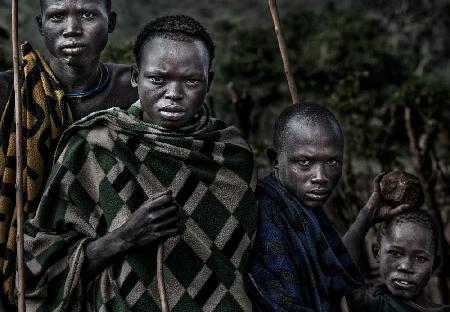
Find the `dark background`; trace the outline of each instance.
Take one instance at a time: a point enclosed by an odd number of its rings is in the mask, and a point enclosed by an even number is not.
[[[426,193],[425,208],[435,216],[442,234],[441,247],[444,263],[429,283],[428,292],[436,303],[449,303],[450,273],[449,259],[450,221],[450,0],[348,0],[344,1],[294,0],[279,0],[280,15],[292,67],[302,99],[324,103],[336,114],[344,129],[346,140],[345,165],[342,179],[327,210],[338,230],[343,233],[368,198],[372,179],[379,172],[397,169],[409,171],[420,177]],[[119,15],[117,27],[103,56],[104,61],[134,63],[131,51],[136,34],[145,23],[159,16],[170,14],[187,14],[196,18],[208,28],[217,45],[217,57],[214,63],[215,79],[208,102],[217,116],[239,126],[248,136],[257,156],[258,166],[264,174],[270,170],[263,151],[270,146],[273,122],[280,111],[291,103],[266,0],[232,0],[228,1],[208,0],[133,0],[125,1],[113,0],[113,8]],[[20,38],[31,42],[38,49],[45,50],[35,24],[35,16],[39,11],[39,0],[22,0],[20,8]],[[9,0],[0,0],[0,70],[10,68],[9,27]],[[375,262],[368,252],[363,270],[368,279],[374,281],[378,275]],[[374,231],[367,237],[367,247],[372,242]]]

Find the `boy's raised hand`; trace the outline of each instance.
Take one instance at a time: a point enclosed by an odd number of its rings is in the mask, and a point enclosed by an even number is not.
[[[362,209],[366,211],[370,217],[371,225],[391,218],[397,215],[410,208],[410,205],[406,204],[402,204],[395,207],[392,207],[383,197],[381,192],[380,183],[381,180],[385,174],[385,171],[375,177],[373,181],[373,191],[367,203]]]

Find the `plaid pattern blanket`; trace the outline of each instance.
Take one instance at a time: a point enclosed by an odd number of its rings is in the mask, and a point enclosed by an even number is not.
[[[169,305],[172,311],[251,311],[251,304],[243,289],[242,276],[247,267],[252,239],[256,228],[257,207],[254,192],[256,177],[252,152],[235,127],[226,127],[223,122],[209,117],[206,108],[188,125],[175,133],[140,120],[142,112],[138,101],[127,112],[116,108],[95,113],[76,123],[64,134],[58,149],[59,157],[54,167],[35,218],[27,222],[25,241],[27,276],[27,311],[159,311],[160,305],[155,274],[157,246],[152,245],[129,253],[106,269],[83,289],[80,279],[84,256],[84,245],[120,227],[137,208],[153,194],[170,188],[180,206],[180,235],[164,242],[164,272]]]
[[[245,278],[245,282],[252,299],[263,311],[339,311],[339,302],[342,297],[363,284],[363,280],[346,249],[325,213],[322,209],[307,209],[279,183],[273,174],[258,182],[257,195],[260,212],[256,237],[249,271]]]
[[[53,155],[58,141],[63,132],[73,122],[68,104],[63,99],[64,93],[59,83],[42,56],[27,43],[22,45],[22,53],[23,57],[21,91],[22,101],[24,145],[24,168],[23,172],[24,194],[24,219],[34,216],[44,189],[47,178],[51,170]],[[16,229],[15,192],[16,164],[14,102],[14,94],[12,93],[6,107],[0,123],[1,148],[0,154],[0,261],[2,290],[7,295],[10,302],[14,304],[14,280],[16,264]]]

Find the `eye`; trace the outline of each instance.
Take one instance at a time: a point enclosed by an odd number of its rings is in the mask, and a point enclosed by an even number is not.
[[[401,253],[395,250],[390,250],[389,249],[388,254],[394,257],[398,257],[401,256]]]
[[[300,159],[302,160],[298,160],[297,162],[300,166],[304,167],[308,167],[311,163],[310,160],[306,159]]]
[[[420,256],[417,256],[415,257],[416,259],[419,263],[423,263],[427,261],[428,259],[424,257]]]
[[[163,84],[165,81],[163,77],[159,76],[149,76],[147,77],[146,77],[150,82],[154,84],[159,85]]]
[[[49,19],[54,22],[56,22],[60,21],[64,19],[64,15],[61,13],[53,13],[49,15]]]
[[[327,165],[331,166],[336,167],[340,165],[340,162],[337,160],[329,160],[328,162],[327,160]]]
[[[195,86],[201,83],[201,80],[195,79],[187,79],[189,80],[185,80],[185,82],[186,84],[191,86]]]
[[[82,18],[87,19],[91,19],[95,17],[95,14],[92,12],[83,12],[81,16]]]

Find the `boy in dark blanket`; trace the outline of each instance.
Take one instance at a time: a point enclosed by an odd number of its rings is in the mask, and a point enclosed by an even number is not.
[[[393,216],[408,208],[406,204],[393,208],[386,205],[376,189],[342,241],[334,229],[323,208],[341,175],[344,146],[344,139],[339,123],[330,111],[324,107],[313,103],[303,103],[299,105],[292,105],[282,112],[275,125],[273,142],[274,148],[266,152],[273,167],[272,174],[258,182],[257,195],[260,215],[250,268],[245,278],[246,286],[255,307],[261,311],[338,311],[341,298],[364,283],[356,265],[365,235],[372,224]]]
[[[377,239],[372,248],[375,257],[380,266],[382,284],[371,288],[364,287],[353,291],[351,295],[347,296],[347,302],[351,311],[388,312],[392,311],[405,312],[440,311],[450,311],[450,306],[443,306],[430,302],[425,295],[424,290],[434,270],[439,266],[441,259],[437,254],[438,246],[438,239],[437,226],[430,215],[424,211],[419,209],[403,213],[383,223],[378,232]]]

